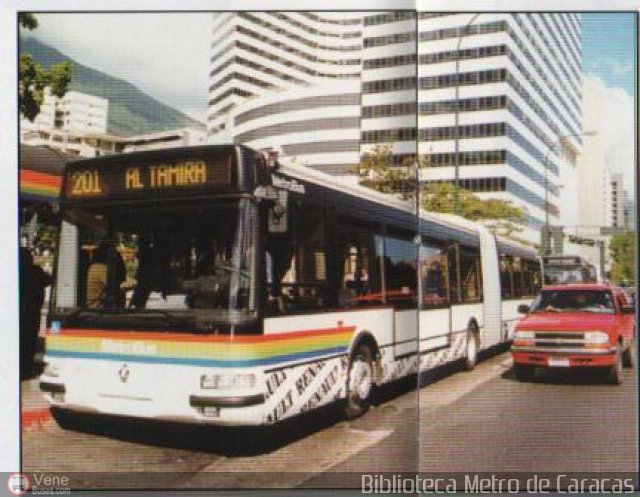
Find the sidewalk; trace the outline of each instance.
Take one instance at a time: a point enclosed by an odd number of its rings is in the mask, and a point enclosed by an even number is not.
[[[39,378],[27,380],[21,382],[21,417],[23,430],[41,428],[47,423],[52,421],[48,403],[39,388]]]

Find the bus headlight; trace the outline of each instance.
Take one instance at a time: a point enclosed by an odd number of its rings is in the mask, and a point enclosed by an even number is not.
[[[590,345],[601,345],[609,343],[609,335],[602,331],[589,331],[584,333],[585,344]]]
[[[252,373],[248,374],[202,374],[200,383],[202,389],[220,389],[253,388],[256,384],[256,378],[255,374]]]

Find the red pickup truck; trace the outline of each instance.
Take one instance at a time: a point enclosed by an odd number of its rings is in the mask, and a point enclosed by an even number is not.
[[[570,284],[544,287],[530,306],[520,305],[517,311],[527,315],[517,323],[511,350],[516,378],[520,380],[531,379],[536,367],[601,367],[609,383],[618,384],[622,383],[622,368],[635,366],[636,346],[635,307],[622,289],[616,286],[599,284]]]

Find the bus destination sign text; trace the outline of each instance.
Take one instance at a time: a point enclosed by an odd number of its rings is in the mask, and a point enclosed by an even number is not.
[[[125,190],[131,190],[160,189],[165,188],[197,186],[203,185],[207,183],[207,170],[206,163],[201,160],[188,160],[169,165],[162,164],[158,165],[151,165],[144,168],[135,166],[129,167],[125,170]]]
[[[174,162],[136,165],[120,168],[84,168],[68,172],[66,184],[66,197],[71,198],[79,198],[117,196],[143,193],[148,191],[167,192],[210,186],[229,186],[229,168],[227,164],[221,164],[217,165],[200,159],[187,159]]]

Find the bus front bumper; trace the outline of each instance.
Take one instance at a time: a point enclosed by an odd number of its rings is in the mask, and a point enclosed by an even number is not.
[[[91,415],[113,416],[123,418],[142,419],[193,424],[228,426],[257,426],[265,424],[265,396],[261,392],[244,395],[213,395],[193,394],[175,399],[171,402],[155,402],[147,398],[128,396],[102,395],[98,394],[93,398],[85,400],[81,397],[75,396],[63,383],[54,382],[49,379],[41,379],[39,386],[52,408]]]

